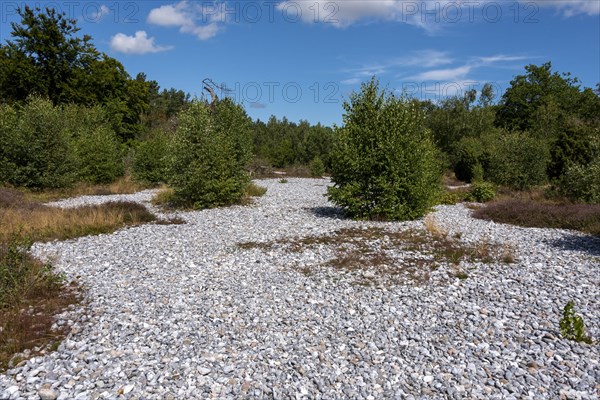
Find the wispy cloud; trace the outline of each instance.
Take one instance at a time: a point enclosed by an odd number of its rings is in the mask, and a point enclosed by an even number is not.
[[[110,46],[113,51],[128,54],[139,54],[156,53],[172,49],[172,46],[159,46],[154,43],[154,38],[148,37],[146,31],[137,31],[132,37],[123,33],[118,33],[111,38]]]
[[[408,80],[427,81],[449,81],[464,80],[467,75],[471,72],[473,66],[465,65],[460,67],[445,69],[439,69],[422,72],[415,75],[407,78]]]
[[[346,28],[354,24],[371,21],[393,21],[417,26],[433,34],[460,22],[490,22],[489,18],[483,9],[488,6],[507,8],[505,15],[512,15],[508,8],[515,8],[513,3],[503,3],[496,0],[482,0],[475,2],[467,2],[452,0],[339,0],[335,1],[323,0],[284,0],[277,3],[277,9],[283,12],[289,12],[300,17],[305,23],[326,23],[338,28]],[[534,2],[527,0],[515,0],[529,7],[545,7],[558,9],[566,17],[582,14],[592,16],[600,15],[600,0],[538,0]]]
[[[535,4],[545,7],[552,7],[558,9],[566,17],[572,17],[578,15],[582,15],[595,16],[600,15],[600,1],[596,0],[538,0]]]
[[[361,83],[361,79],[359,78],[351,78],[343,80],[340,82],[345,85],[355,85]]]
[[[351,85],[358,83],[364,79],[373,76],[378,76],[386,74],[392,71],[409,67],[421,67],[430,68],[438,66],[451,64],[454,60],[447,52],[429,49],[426,49],[413,52],[405,56],[393,58],[383,63],[372,64],[354,68],[345,69],[341,72],[351,76],[340,83]]]
[[[214,12],[209,15],[206,14],[207,4],[190,3],[184,0],[174,4],[163,5],[157,8],[152,9],[148,15],[147,22],[151,24],[168,27],[178,27],[181,33],[192,34],[202,40],[206,40],[216,36],[218,32],[222,29],[218,13]]]

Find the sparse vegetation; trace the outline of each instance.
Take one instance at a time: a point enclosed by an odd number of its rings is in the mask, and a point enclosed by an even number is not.
[[[589,344],[593,343],[592,339],[586,334],[584,322],[581,316],[576,314],[574,309],[575,303],[571,300],[565,305],[563,312],[563,316],[559,324],[562,336],[566,339]]]
[[[63,277],[54,272],[51,264],[34,259],[28,252],[31,242],[26,236],[14,232],[10,237],[0,240],[0,371],[6,369],[14,354],[37,346],[41,348],[58,340],[65,333],[60,330],[52,330],[53,316],[69,305],[78,302],[79,298],[76,287],[67,284]]]
[[[463,243],[457,239],[448,237],[448,233],[436,224],[434,219],[430,218],[425,221],[426,230],[411,229],[402,231],[391,231],[376,227],[368,228],[354,228],[342,229],[325,236],[309,236],[301,238],[283,239],[270,242],[249,242],[239,243],[238,247],[245,250],[258,249],[262,251],[278,248],[291,252],[318,251],[331,251],[332,257],[324,266],[331,267],[361,274],[363,280],[387,279],[400,283],[424,284],[430,280],[431,273],[445,266],[447,271],[446,277],[456,277],[462,273],[461,262],[506,262],[508,257],[514,262],[514,255],[511,249],[505,246],[498,246],[485,242],[474,246]],[[307,267],[303,267],[302,273],[307,273]]]

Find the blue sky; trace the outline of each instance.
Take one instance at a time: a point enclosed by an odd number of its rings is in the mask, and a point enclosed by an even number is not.
[[[91,34],[98,49],[121,61],[132,76],[142,71],[165,88],[174,87],[198,96],[202,95],[202,80],[208,77],[232,89],[230,95],[243,103],[251,117],[266,120],[271,114],[295,121],[302,119],[329,125],[342,122],[342,100],[374,74],[389,88],[408,93],[418,98],[435,100],[473,88],[478,89],[490,81],[501,94],[515,75],[523,73],[525,65],[551,61],[555,70],[568,71],[581,80],[584,86],[593,87],[600,81],[600,0],[545,0],[529,1],[371,0],[303,1],[281,0],[257,1],[99,1],[14,2],[4,0],[1,5],[1,40],[7,40],[10,32],[10,21],[16,21],[15,8],[24,4],[56,7],[79,21],[80,34]]]

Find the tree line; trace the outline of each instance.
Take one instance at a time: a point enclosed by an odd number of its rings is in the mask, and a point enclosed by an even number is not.
[[[143,73],[131,78],[120,62],[97,50],[88,35],[79,38],[76,23],[51,9],[42,10],[26,7],[20,11],[21,24],[12,23],[12,38],[0,47],[0,181],[4,184],[39,189],[68,186],[78,181],[109,182],[129,172],[137,180],[151,184],[167,182],[180,188],[179,200],[192,196],[188,203],[200,207],[225,204],[227,198],[236,198],[248,181],[239,170],[251,162],[278,168],[310,164],[319,175],[329,170],[335,185],[330,195],[363,217],[384,215],[414,217],[427,207],[435,190],[405,186],[426,184],[432,186],[442,173],[450,171],[465,182],[484,182],[524,190],[550,184],[551,189],[576,201],[600,203],[600,85],[595,89],[582,87],[577,78],[553,71],[551,63],[525,66],[525,72],[515,77],[497,104],[492,103],[495,96],[491,85],[437,102],[398,97],[380,89],[375,77],[345,102],[342,127],[330,127],[271,117],[267,122],[251,120],[242,107],[225,98],[212,105],[175,88],[163,89]],[[420,203],[413,211],[403,211],[393,198]],[[194,168],[212,177],[212,183],[194,181]],[[200,196],[199,190],[213,195]],[[210,136],[221,139],[214,143]]]

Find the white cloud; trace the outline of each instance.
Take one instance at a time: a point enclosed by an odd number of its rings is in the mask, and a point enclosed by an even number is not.
[[[221,25],[217,22],[226,20],[221,19],[220,8],[216,7],[212,8],[205,4],[196,4],[183,0],[178,3],[169,5],[163,5],[157,8],[152,9],[148,15],[147,22],[151,24],[170,27],[179,27],[179,31],[182,33],[192,34],[202,40],[206,40],[216,36],[221,29]]]
[[[187,2],[181,2],[175,5],[164,5],[151,10],[147,18],[148,23],[164,26],[181,26],[192,25],[193,21],[186,11],[187,6]]]
[[[472,67],[468,65],[464,65],[459,67],[446,69],[441,69],[426,71],[418,74],[407,79],[413,80],[424,81],[454,81],[463,80],[466,76],[472,69]]]
[[[137,31],[134,36],[129,36],[123,33],[118,33],[111,38],[110,46],[113,51],[129,54],[140,54],[155,53],[165,51],[172,49],[172,46],[159,46],[154,44],[154,38],[148,37],[146,31]]]
[[[325,0],[282,0],[277,5],[277,9],[293,21],[298,15],[301,20],[307,23],[328,23],[339,28],[344,28],[365,21],[393,21],[405,23],[423,28],[429,33],[433,33],[458,22],[496,22],[492,16],[496,8],[501,7],[500,14],[508,18],[513,15],[515,5],[511,3],[503,3],[496,0],[463,1],[449,0],[341,0],[334,1]],[[552,7],[563,12],[566,17],[582,14],[593,16],[600,14],[600,0],[538,0],[534,2],[527,0],[516,0],[527,6],[529,11],[531,7]],[[485,8],[493,6],[494,10]]]
[[[110,14],[110,9],[106,5],[102,5],[98,6],[97,4],[93,5],[92,3],[85,11],[83,17],[86,22],[98,22],[102,20],[102,19]]]
[[[347,85],[355,85],[361,82],[361,79],[359,78],[349,78],[351,79],[346,79],[341,81],[342,84]]]
[[[496,55],[492,56],[482,57],[477,57],[476,60],[481,64],[487,65],[494,64],[499,62],[518,61],[519,61],[530,58],[531,57],[519,56]]]
[[[547,7],[552,7],[556,8],[560,11],[562,11],[565,17],[570,17],[581,14],[592,16],[600,15],[600,0],[539,0],[535,4]]]

